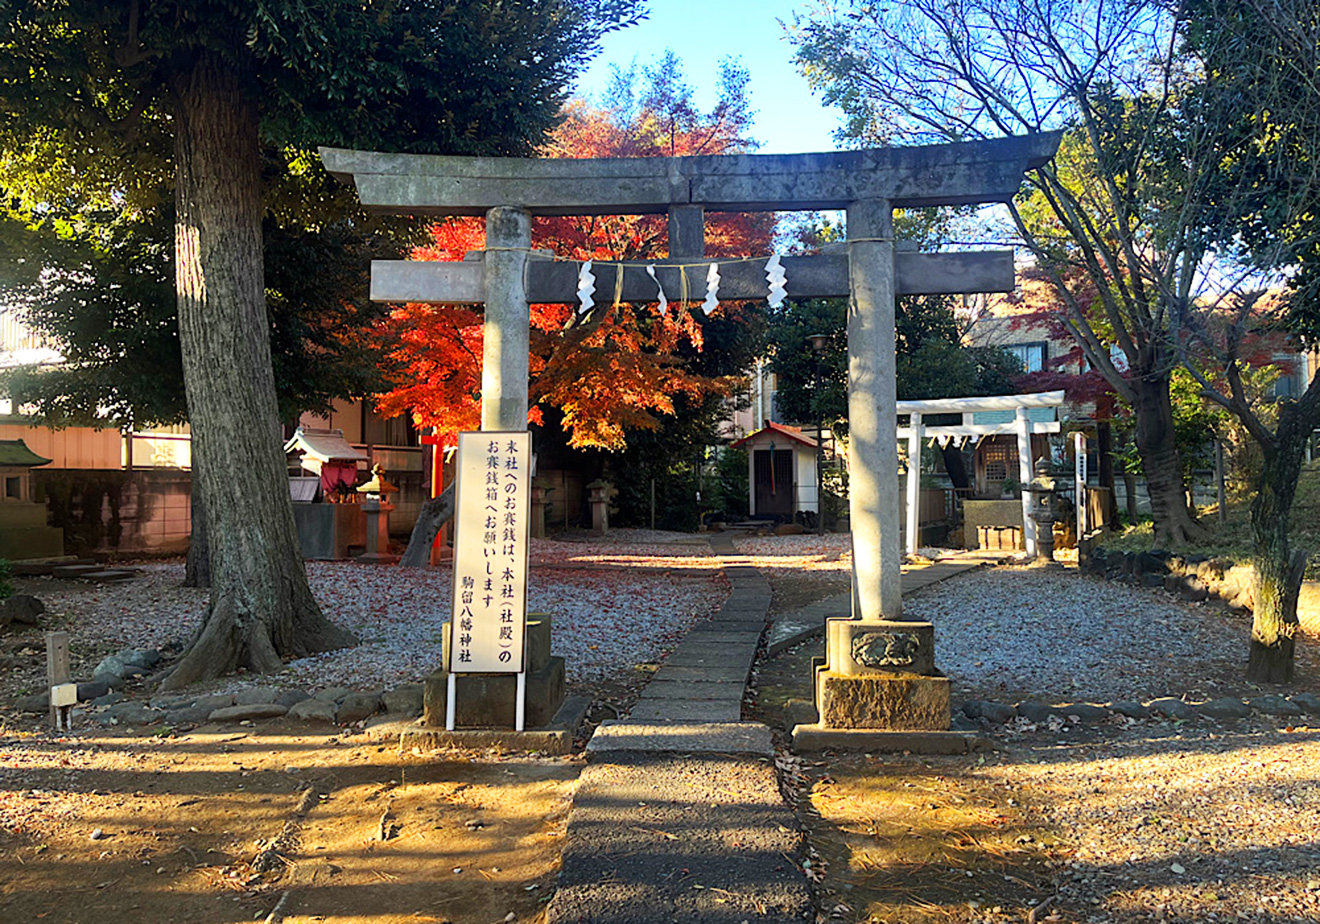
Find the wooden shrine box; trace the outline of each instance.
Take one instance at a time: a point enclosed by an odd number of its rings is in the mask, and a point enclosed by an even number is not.
[[[355,490],[359,462],[365,463],[368,456],[345,441],[341,430],[329,430],[300,427],[285,446],[286,453],[302,472],[313,474],[320,479],[318,490],[309,491],[305,475],[291,479],[291,491],[294,495],[294,516],[303,558],[323,560],[345,559],[351,557],[351,550],[365,549],[366,543],[366,515]]]

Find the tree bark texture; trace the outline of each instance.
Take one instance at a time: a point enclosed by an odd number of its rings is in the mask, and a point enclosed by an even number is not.
[[[455,486],[453,482],[440,493],[423,504],[413,530],[407,547],[400,561],[400,566],[417,568],[429,566],[430,561],[430,552],[440,528],[453,517],[455,510]]]
[[[1188,507],[1181,459],[1176,444],[1167,376],[1148,373],[1133,378],[1136,445],[1146,480],[1151,504],[1155,546],[1163,548],[1178,548],[1206,537],[1207,531]]]
[[[184,586],[191,587],[210,587],[210,559],[206,525],[205,508],[202,496],[202,492],[198,486],[198,461],[195,455],[192,461],[192,487],[190,491],[190,537],[186,562]]]
[[[1291,549],[1289,538],[1290,513],[1311,428],[1308,421],[1301,421],[1295,407],[1282,404],[1273,445],[1263,445],[1263,466],[1251,507],[1255,579],[1253,621],[1247,677],[1253,681],[1285,684],[1294,681],[1295,636],[1298,630],[1297,603],[1308,556],[1304,551]]]
[[[311,594],[296,537],[281,440],[270,350],[262,262],[260,157],[257,114],[234,68],[204,51],[174,79],[176,202],[176,286],[184,373],[196,466],[194,490],[200,490],[205,512],[211,567],[211,600],[204,625],[163,689],[171,689],[243,668],[259,672],[277,669],[285,659],[354,644],[354,636],[325,619]]]

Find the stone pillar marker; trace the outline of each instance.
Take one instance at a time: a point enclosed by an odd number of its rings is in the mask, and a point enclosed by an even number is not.
[[[610,483],[601,478],[587,484],[592,523],[591,530],[593,535],[603,536],[609,534],[609,507],[615,491]]]
[[[70,637],[68,632],[62,631],[45,632],[47,684],[49,699],[49,720],[53,729],[69,729],[69,709],[77,702],[76,685],[71,683],[70,658]]]
[[[901,622],[900,484],[898,474],[896,388],[895,283],[892,202],[880,199],[852,202],[846,210],[851,294],[848,317],[849,385],[849,472],[854,586],[852,616],[826,620],[826,658],[816,667],[814,690],[819,723],[794,728],[794,746],[800,750],[826,747],[925,750],[949,734],[950,718],[949,682],[934,666],[934,627],[928,622]],[[909,523],[913,522],[918,496],[909,496]],[[917,437],[916,458],[908,463],[919,465],[920,441]],[[966,746],[958,735],[955,749]]]

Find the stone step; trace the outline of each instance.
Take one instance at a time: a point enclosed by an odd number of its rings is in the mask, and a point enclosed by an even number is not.
[[[96,583],[116,583],[129,581],[137,577],[137,571],[123,569],[101,569],[80,574],[79,579]]]
[[[12,562],[11,571],[14,576],[24,577],[47,576],[51,575],[54,568],[61,563],[51,562]]]
[[[56,566],[51,572],[51,576],[58,579],[74,579],[82,577],[87,574],[103,570],[103,565],[94,564],[73,564]]]

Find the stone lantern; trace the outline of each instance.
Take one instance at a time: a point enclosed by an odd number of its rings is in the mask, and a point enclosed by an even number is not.
[[[397,557],[389,554],[388,515],[396,506],[388,501],[388,495],[398,493],[399,489],[384,478],[385,471],[379,463],[372,468],[373,478],[355,490],[366,497],[363,507],[367,519],[366,536],[366,552],[356,560],[366,563],[388,564],[397,561]]]
[[[1058,495],[1048,459],[1041,456],[1034,465],[1034,476],[1029,485],[1024,489],[1029,495],[1027,516],[1037,524],[1036,551],[1037,561],[1053,562],[1053,525],[1058,518]]]

